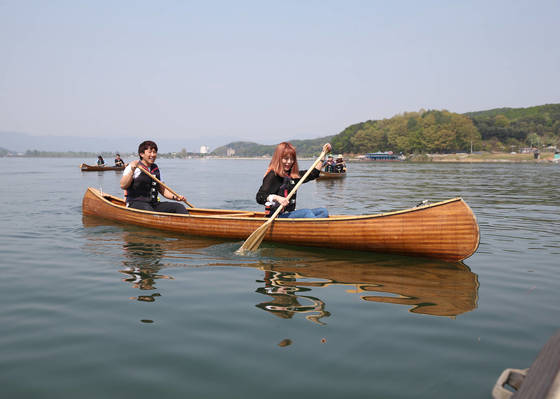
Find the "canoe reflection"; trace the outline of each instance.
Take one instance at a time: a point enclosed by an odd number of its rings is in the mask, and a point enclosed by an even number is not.
[[[268,296],[268,300],[255,305],[280,318],[289,319],[298,314],[305,316],[307,320],[321,324],[330,316],[325,299],[326,287],[345,287],[348,294],[356,295],[364,301],[408,306],[411,313],[453,317],[477,308],[479,278],[462,262],[452,263],[420,258],[413,258],[344,251],[274,246],[264,246],[256,256],[241,257],[234,254],[240,243],[224,244],[224,240],[208,238],[190,237],[128,226],[84,215],[83,222],[85,227],[112,226],[110,238],[105,234],[91,234],[89,244],[97,250],[108,242],[122,247],[123,256],[118,268],[126,276],[123,280],[143,292],[133,299],[152,302],[161,294],[155,290],[158,279],[173,279],[170,275],[161,273],[162,267],[167,271],[179,267],[247,267],[263,270],[264,276],[255,292]]]
[[[347,293],[359,295],[363,301],[397,304],[410,306],[410,312],[429,315],[454,317],[458,315],[475,309],[477,305],[479,283],[477,277],[464,263],[447,263],[396,257],[377,257],[367,260],[355,255],[344,259],[332,259],[332,257],[303,265],[274,265],[270,267],[263,267],[266,273],[274,272],[273,276],[265,279],[265,287],[270,286],[281,287],[293,296],[297,296],[298,292],[332,286],[347,286]],[[324,306],[316,305],[317,312],[324,312]]]

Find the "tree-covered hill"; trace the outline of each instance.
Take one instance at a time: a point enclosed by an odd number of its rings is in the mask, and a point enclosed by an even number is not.
[[[333,147],[345,153],[361,153],[390,150],[396,152],[454,152],[470,149],[471,143],[477,146],[480,142],[480,135],[470,119],[466,116],[446,111],[432,111],[409,112],[395,116],[389,119],[369,121],[350,126],[333,138],[332,143]]]
[[[403,113],[384,120],[371,120],[350,125],[337,135],[308,140],[291,140],[298,150],[298,155],[309,156],[318,154],[326,140],[333,144],[333,151],[348,154],[356,154],[380,151],[388,151],[408,153],[442,153],[487,150],[509,151],[514,148],[537,146],[560,146],[560,104],[549,104],[525,108],[504,108],[460,114],[444,110],[433,110]],[[234,156],[255,156],[272,155],[275,146],[244,142],[235,142],[216,149],[213,154],[226,156],[228,148],[235,151]]]
[[[232,150],[229,155],[245,157],[271,156],[276,148],[276,144],[272,145],[264,145],[251,142],[241,142],[233,142],[227,145],[219,147],[212,151],[212,155],[224,156],[228,155],[228,149]],[[327,136],[325,137],[307,140],[289,140],[297,149],[298,156],[308,156],[317,155],[321,150],[323,145],[327,142],[332,139],[333,136]]]
[[[467,116],[471,118],[479,131],[483,140],[494,142],[500,142],[503,146],[524,144],[528,146],[537,145],[558,145],[558,141],[560,133],[560,104],[547,104],[545,105],[523,108],[502,108],[483,111],[466,113]]]

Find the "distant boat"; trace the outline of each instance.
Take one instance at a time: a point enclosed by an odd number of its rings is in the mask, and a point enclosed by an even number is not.
[[[88,165],[84,163],[83,162],[80,166],[81,171],[123,171],[125,168],[125,166],[108,166]]]
[[[361,159],[365,161],[404,161],[405,159],[404,155],[397,155],[392,152],[393,151],[390,151],[386,152],[382,152],[368,153],[362,158]]]
[[[347,173],[345,172],[338,172],[340,173],[332,172],[328,172],[322,171],[321,170],[320,175],[317,179],[318,180],[338,179],[341,179],[346,177]]]

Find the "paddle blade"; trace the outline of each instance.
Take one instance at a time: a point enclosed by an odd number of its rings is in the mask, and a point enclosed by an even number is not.
[[[270,226],[270,220],[269,220],[258,228],[248,237],[240,248],[235,252],[238,254],[243,254],[249,251],[253,251],[257,250],[260,245]]]

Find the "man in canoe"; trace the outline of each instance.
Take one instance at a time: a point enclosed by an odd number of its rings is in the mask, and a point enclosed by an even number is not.
[[[264,177],[263,182],[256,195],[256,202],[265,206],[265,212],[269,218],[280,205],[284,207],[278,218],[328,218],[328,212],[326,208],[303,209],[296,210],[296,194],[293,195],[289,201],[285,199],[306,171],[300,171],[298,165],[295,146],[287,142],[282,142],[277,146]],[[319,162],[315,168],[303,183],[316,179],[320,174],[320,170],[323,162]],[[331,144],[327,143],[323,147],[323,152],[330,152],[331,148]]]
[[[323,163],[323,166],[325,170],[325,172],[330,173],[334,173],[335,171],[335,163],[332,155],[328,155],[327,159],[328,160]]]
[[[99,154],[97,161],[97,165],[100,166],[105,166],[104,160],[102,156],[100,155]]]
[[[125,191],[126,203],[128,207],[150,211],[171,213],[188,214],[187,209],[181,204],[174,202],[160,202],[158,199],[158,193],[171,200],[180,201],[186,201],[182,195],[176,195],[158,183],[138,168],[142,168],[160,180],[160,172],[158,167],[155,163],[157,156],[158,147],[154,141],[144,141],[139,145],[138,152],[140,159],[130,162],[124,171],[120,183],[121,188]]]
[[[119,153],[116,153],[116,158],[115,156],[114,162],[115,166],[120,167],[126,166],[125,165],[125,164],[121,157]]]

